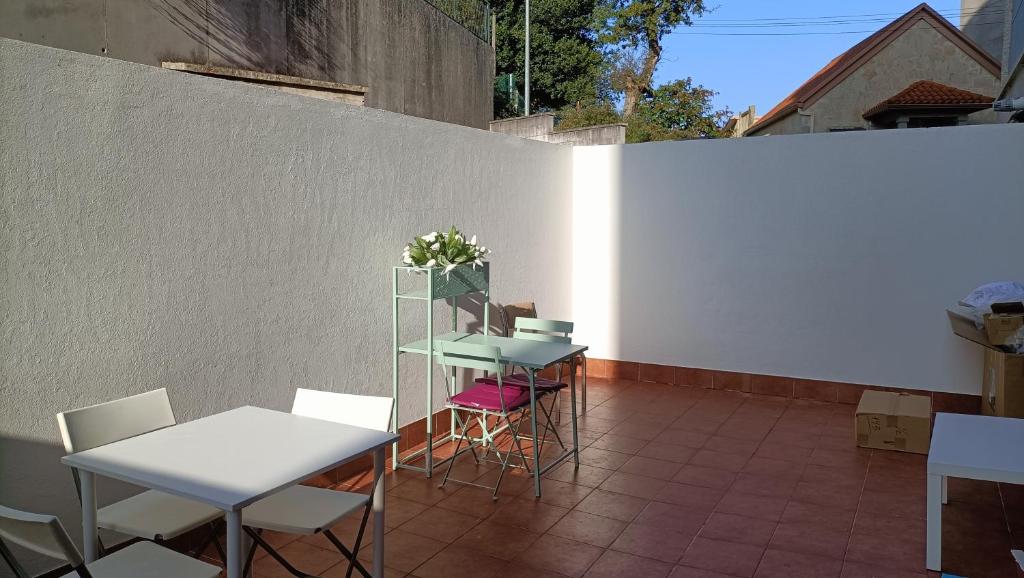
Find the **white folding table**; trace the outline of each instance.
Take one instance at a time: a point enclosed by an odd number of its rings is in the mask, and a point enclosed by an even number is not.
[[[367,454],[374,455],[375,483],[373,497],[374,531],[373,576],[383,576],[384,485],[381,480],[385,463],[385,448],[397,438],[396,434],[367,429],[270,410],[247,406],[62,457],[63,463],[78,470],[81,482],[85,559],[89,563],[96,559],[97,543],[95,475],[104,476],[208,504],[223,510],[227,521],[227,578],[242,578],[243,548],[241,517],[243,508],[271,494]]]
[[[973,415],[937,413],[935,419],[927,465],[927,536],[926,565],[929,570],[941,571],[942,505],[947,502],[946,477],[954,477],[1017,484],[1024,484],[1024,420],[1020,419]]]

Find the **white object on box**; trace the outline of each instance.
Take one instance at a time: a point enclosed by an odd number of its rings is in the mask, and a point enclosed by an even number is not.
[[[1004,281],[985,284],[975,289],[958,302],[962,305],[986,312],[990,312],[990,307],[992,303],[1024,301],[1024,283],[1013,281]]]

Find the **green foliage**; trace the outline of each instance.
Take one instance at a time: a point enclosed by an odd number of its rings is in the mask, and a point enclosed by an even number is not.
[[[403,250],[403,263],[418,267],[427,268],[442,267],[446,273],[459,265],[471,264],[475,267],[482,264],[487,255],[491,252],[485,247],[477,245],[476,235],[467,241],[458,229],[452,226],[447,234],[434,232],[416,238]]]
[[[657,140],[675,140],[701,138],[714,138],[726,136],[720,131],[731,115],[729,109],[714,111],[711,100],[717,93],[700,85],[694,86],[691,77],[659,86],[641,100],[627,130],[627,141],[632,142],[641,142]]]
[[[604,23],[600,36],[600,42],[623,47],[649,49],[651,42],[659,42],[664,36],[678,26],[692,24],[694,16],[700,16],[709,10],[703,0],[606,0],[600,7],[598,14],[599,21]]]
[[[609,102],[601,101],[596,101],[584,106],[566,108],[559,112],[558,130],[563,130],[623,122],[621,116]]]
[[[668,140],[680,140],[700,138],[716,138],[726,136],[720,129],[732,114],[729,110],[714,111],[711,101],[716,92],[699,85],[693,86],[692,79],[687,78],[660,86],[640,100],[634,115],[626,119],[608,102],[593,102],[585,106],[568,108],[560,111],[558,128],[562,130],[614,123],[627,123],[626,138],[628,143]]]
[[[594,19],[594,11],[600,0],[531,0],[531,59],[530,76],[531,84],[530,105],[531,111],[557,110],[580,101],[589,101],[606,95],[600,94],[604,57],[599,47]],[[497,75],[514,73],[521,95],[525,76],[524,57],[524,29],[525,9],[524,0],[493,0],[492,6],[497,18],[496,36],[497,40],[496,59]],[[505,118],[514,114],[503,98],[495,107],[495,118]]]

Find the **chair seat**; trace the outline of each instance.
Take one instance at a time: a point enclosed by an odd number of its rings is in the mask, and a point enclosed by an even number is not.
[[[336,525],[346,515],[365,506],[369,499],[369,495],[299,485],[290,487],[257,502],[243,509],[242,516],[243,525],[255,528],[295,534],[313,534]]]
[[[544,392],[557,391],[567,387],[566,383],[561,382],[544,378],[535,377],[535,390]],[[529,388],[529,378],[527,374],[520,373],[507,376],[503,376],[502,381],[503,385],[510,385],[522,388]],[[497,379],[494,377],[483,377],[475,379],[475,382],[493,385],[497,385]]]
[[[529,391],[516,386],[499,388],[496,384],[490,384],[482,383],[471,389],[452,396],[449,407],[468,409],[484,410],[498,412],[502,410],[501,402],[503,397],[506,411],[512,411],[530,403],[530,396]]]
[[[153,540],[174,538],[190,530],[223,517],[223,512],[214,507],[154,490],[149,490],[99,509],[97,513],[98,527],[137,537]]]
[[[141,541],[119,550],[87,565],[88,572],[95,578],[216,578],[221,574],[221,568],[178,553],[147,541]],[[76,570],[64,576],[64,578],[80,578]]]

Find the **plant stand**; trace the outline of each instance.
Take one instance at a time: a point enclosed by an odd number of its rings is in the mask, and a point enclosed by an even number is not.
[[[424,472],[428,478],[432,476],[433,469],[447,461],[447,459],[435,463],[432,452],[437,445],[453,440],[454,426],[454,416],[450,416],[453,423],[447,436],[435,440],[433,435],[434,383],[434,342],[457,333],[458,297],[475,293],[481,293],[483,304],[483,331],[486,336],[489,331],[489,263],[484,262],[483,266],[475,269],[467,265],[459,266],[448,274],[443,274],[441,269],[426,269],[403,266],[394,266],[392,284],[393,390],[394,404],[392,422],[393,431],[397,434],[399,426],[400,389],[399,384],[399,364],[404,354],[422,354],[426,359],[426,446],[402,458],[399,453],[398,441],[393,444],[392,459],[394,469],[403,468]],[[404,344],[399,343],[399,304],[404,301],[423,301],[426,306],[426,338]],[[434,336],[433,302],[441,299],[451,299],[451,333]],[[401,273],[412,274],[423,277],[427,283],[425,288],[403,292],[399,292],[399,277]],[[423,457],[423,466],[412,463]]]

